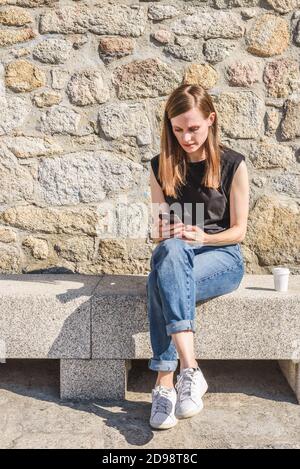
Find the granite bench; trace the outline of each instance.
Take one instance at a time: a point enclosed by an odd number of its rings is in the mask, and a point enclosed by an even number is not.
[[[21,358],[60,359],[60,394],[62,399],[125,399],[128,375],[133,359],[148,359],[152,357],[146,303],[146,276],[117,275],[43,274],[2,275],[0,280],[0,366],[5,366],[5,360]],[[195,350],[197,359],[243,359],[278,360],[281,369],[300,403],[300,275],[290,275],[289,292],[280,293],[274,290],[273,275],[258,275],[246,274],[237,290],[231,293],[196,303],[196,316]]]

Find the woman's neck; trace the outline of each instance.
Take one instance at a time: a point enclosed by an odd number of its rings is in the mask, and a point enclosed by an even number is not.
[[[207,157],[205,150],[204,148],[203,150],[199,150],[196,152],[188,154],[186,152],[187,157],[187,161],[191,162],[192,163],[202,161],[206,159]]]

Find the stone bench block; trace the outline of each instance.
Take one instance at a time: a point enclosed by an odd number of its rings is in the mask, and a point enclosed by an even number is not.
[[[90,358],[91,354],[90,343],[90,298],[97,284],[101,280],[99,276],[87,276],[76,274],[31,274],[13,275],[0,275],[0,339],[5,346],[6,352],[6,358]]]
[[[95,290],[91,302],[92,338],[92,358],[145,358],[150,358],[151,352],[149,337],[149,329],[146,308],[146,276],[118,275],[106,275],[101,281]]]
[[[284,293],[275,291],[272,276],[246,274],[237,290],[233,292],[197,303],[196,312],[195,350],[197,359],[287,359],[295,357],[295,353],[300,355],[300,350],[295,350],[295,344],[300,343],[300,276],[290,276],[289,291]],[[149,327],[146,306],[146,276],[126,276],[106,275],[95,289],[91,302],[92,334],[92,358],[150,359],[152,353],[150,344]]]
[[[195,337],[195,347],[198,358],[209,359],[281,359],[300,358],[300,347],[296,347],[300,342],[300,276],[290,276],[288,292],[277,292],[274,288],[273,275],[245,275],[238,289],[228,294],[210,299],[204,302],[204,307],[197,319],[197,329]]]
[[[147,309],[146,276],[120,275],[106,275],[90,276],[75,274],[27,274],[23,275],[0,275],[0,352],[5,354],[1,358],[48,358],[60,359],[61,399],[125,399],[128,375],[132,359],[148,359],[152,357]],[[299,401],[300,321],[300,275],[290,275],[289,291],[281,293],[274,290],[273,275],[256,275],[246,274],[237,290],[228,294],[198,302],[196,306],[195,354],[197,359],[276,359]]]
[[[282,360],[278,361],[280,367],[285,377],[296,396],[299,404],[300,404],[300,361],[299,363],[298,359],[296,363],[291,360]]]
[[[88,360],[62,359],[60,362],[60,395],[61,399],[82,400],[100,399],[101,400],[124,400],[126,396],[128,373],[131,367],[131,362],[128,360]]]

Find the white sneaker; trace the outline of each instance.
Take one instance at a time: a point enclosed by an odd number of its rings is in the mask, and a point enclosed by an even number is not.
[[[177,377],[177,383],[174,385],[178,393],[177,397],[177,401],[175,409],[175,416],[179,419],[191,417],[199,413],[203,408],[203,404],[202,397],[208,389],[207,383],[199,367],[195,368],[184,368]]]
[[[177,398],[177,394],[175,388],[167,388],[158,384],[152,391],[152,406],[151,411],[150,424],[153,428],[160,429],[168,429],[176,425],[178,421],[175,415],[175,407]]]

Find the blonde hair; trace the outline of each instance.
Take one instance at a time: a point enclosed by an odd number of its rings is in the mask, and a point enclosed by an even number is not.
[[[160,141],[161,141],[158,174],[163,190],[167,196],[176,197],[181,185],[186,183],[187,168],[187,156],[174,135],[170,119],[188,111],[195,107],[201,111],[206,120],[212,111],[216,113],[214,123],[208,127],[208,135],[204,144],[207,155],[205,170],[202,180],[200,183],[207,187],[218,189],[221,183],[221,165],[220,148],[226,148],[219,140],[218,123],[217,114],[210,96],[205,89],[198,85],[190,84],[182,84],[174,90],[169,96],[166,103],[164,113]]]

